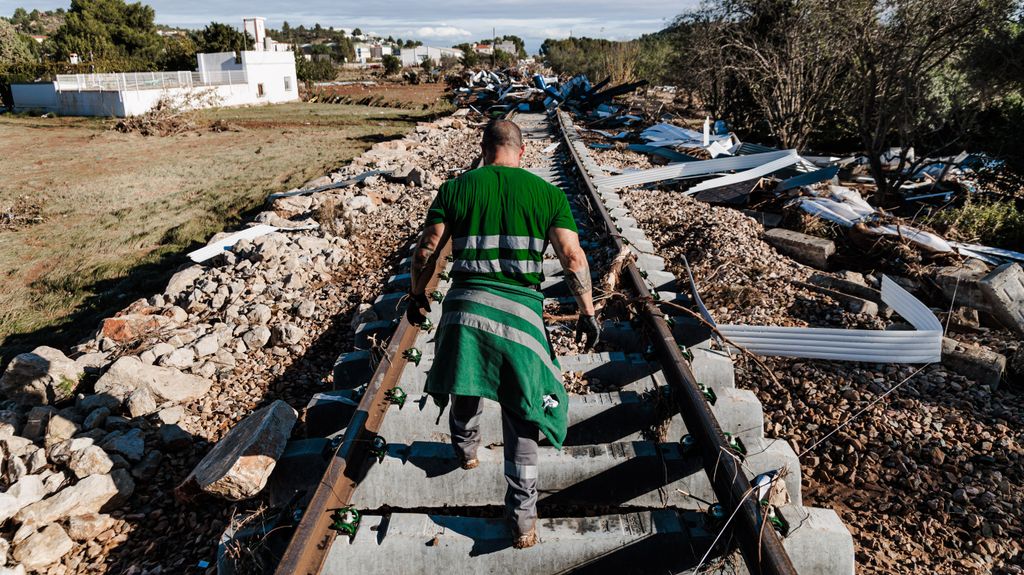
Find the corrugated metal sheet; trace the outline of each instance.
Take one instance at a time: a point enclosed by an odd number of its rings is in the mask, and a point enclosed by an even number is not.
[[[611,189],[618,189],[630,186],[689,177],[693,177],[751,169],[796,154],[795,150],[785,150],[753,155],[717,158],[709,160],[688,162],[644,170],[634,173],[594,178],[594,184],[600,188]]]
[[[754,168],[708,180],[699,183],[685,191],[688,196],[706,190],[738,183],[745,182],[757,179],[779,170],[795,164],[800,160],[795,150],[787,156],[765,163]]]
[[[827,328],[801,328],[768,326],[718,325],[720,332],[731,341],[757,355],[881,363],[931,363],[941,360],[942,327],[935,315],[920,301],[887,277],[882,276],[882,300],[917,329],[900,331],[854,330]],[[707,310],[702,308],[702,314],[708,316]]]

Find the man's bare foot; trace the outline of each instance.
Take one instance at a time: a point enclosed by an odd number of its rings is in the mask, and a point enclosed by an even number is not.
[[[478,459],[473,458],[463,460],[461,465],[462,469],[466,470],[470,470],[478,467],[479,463]]]

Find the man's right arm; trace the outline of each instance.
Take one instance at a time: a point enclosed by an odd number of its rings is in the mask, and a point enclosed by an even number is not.
[[[577,232],[563,228],[553,227],[548,231],[548,237],[564,270],[565,281],[576,300],[581,314],[591,316],[595,315],[592,292],[592,283],[588,261],[579,241],[579,237]]]

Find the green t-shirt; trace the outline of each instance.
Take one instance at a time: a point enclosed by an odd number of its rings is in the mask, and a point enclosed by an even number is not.
[[[578,231],[565,194],[557,187],[524,169],[499,166],[484,166],[443,184],[427,214],[426,226],[443,223],[451,230],[454,260],[452,278],[485,277],[504,283],[525,286],[538,285],[543,279],[543,257],[549,229],[555,227]]]

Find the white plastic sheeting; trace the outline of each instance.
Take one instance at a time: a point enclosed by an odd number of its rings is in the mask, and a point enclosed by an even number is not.
[[[888,277],[882,276],[881,299],[917,329],[902,331],[855,330],[827,328],[801,328],[768,326],[724,325],[717,326],[722,335],[751,352],[760,355],[880,363],[928,363],[940,361],[943,330],[939,321],[927,307]]]
[[[858,223],[865,223],[866,231],[877,234],[901,237],[930,251],[946,253],[954,251],[953,246],[937,235],[914,227],[899,225],[870,223],[881,215],[878,211],[865,200],[857,191],[841,186],[830,185],[827,192],[810,188],[803,189],[819,195],[812,197],[803,196],[795,200],[802,209],[811,214],[847,227],[851,227]]]
[[[649,127],[641,132],[640,137],[645,140],[648,144],[661,147],[673,146],[704,147],[708,144],[704,143],[705,133],[669,124],[661,123]],[[731,147],[739,143],[732,134],[720,135],[707,135],[709,143],[722,142]]]

